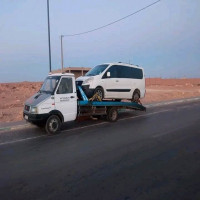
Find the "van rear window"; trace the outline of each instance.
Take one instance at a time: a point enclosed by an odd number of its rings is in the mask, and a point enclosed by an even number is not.
[[[120,68],[119,78],[125,78],[138,79],[142,79],[143,77],[143,71],[140,69],[132,67],[122,66]]]

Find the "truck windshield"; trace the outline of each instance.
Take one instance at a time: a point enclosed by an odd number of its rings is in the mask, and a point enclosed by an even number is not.
[[[85,76],[95,76],[101,74],[108,66],[108,64],[104,64],[106,65],[100,65],[96,66],[90,70],[90,71],[85,74]]]
[[[56,87],[60,79],[60,76],[50,76],[46,78],[40,90],[39,91],[39,92],[43,93],[41,92],[53,94]]]

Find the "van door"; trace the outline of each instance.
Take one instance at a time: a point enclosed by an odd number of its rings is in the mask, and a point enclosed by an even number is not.
[[[55,109],[61,112],[64,117],[64,121],[71,121],[76,119],[77,113],[77,99],[76,94],[75,81],[74,77],[62,77],[55,93]]]
[[[120,93],[121,89],[121,87],[119,76],[118,70],[119,72],[119,67],[118,65],[114,65],[110,67],[105,73],[102,78],[103,80],[104,78],[104,84],[103,86],[105,94],[105,98],[117,98],[115,99],[120,98],[118,99],[122,98],[121,91]],[[107,77],[107,72],[110,72],[110,77]]]
[[[124,66],[121,65],[119,69],[119,75],[121,90],[124,92],[122,93],[123,97],[121,98],[125,98],[130,99],[132,98],[132,94],[133,94],[132,90],[134,87],[135,82],[132,76],[132,67]]]

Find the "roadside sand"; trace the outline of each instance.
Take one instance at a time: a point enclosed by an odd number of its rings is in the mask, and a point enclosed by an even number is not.
[[[173,79],[148,78],[146,81],[146,95],[144,99],[142,99],[142,103],[146,104],[147,103],[157,102],[170,100],[200,96],[200,79]],[[34,93],[38,91],[41,86],[42,82],[21,82],[17,83],[0,83],[0,122],[18,121],[22,120],[23,105],[26,99],[33,95]]]

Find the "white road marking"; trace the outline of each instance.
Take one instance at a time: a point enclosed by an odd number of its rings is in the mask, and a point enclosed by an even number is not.
[[[122,119],[117,120],[120,121],[128,119],[137,118],[144,116],[147,116],[157,114],[164,112],[170,111],[173,109],[166,109],[168,110],[164,110],[150,113],[136,116],[124,118]]]
[[[153,135],[152,137],[155,138],[163,136],[175,131],[179,130],[181,128],[179,127],[174,129],[171,130],[171,129],[167,131],[163,132],[160,134]]]
[[[25,141],[39,138],[43,137],[47,137],[47,135],[43,135],[39,136],[32,137],[16,140],[13,141],[0,143],[0,146],[8,144],[11,144]],[[164,110],[156,112],[154,112],[146,114],[130,117],[125,118],[121,119],[117,120],[119,121],[123,121],[124,120],[137,118],[145,116],[153,115],[165,112],[171,111],[173,109],[167,109],[169,110]],[[105,124],[109,124],[109,122],[103,122],[99,123],[86,126],[78,127],[79,128],[74,128],[66,130],[61,131],[62,133],[66,132],[79,130],[83,129],[97,126]]]
[[[155,138],[163,136],[168,134],[179,130],[187,127],[190,125],[192,125],[190,124],[192,123],[188,124],[177,127],[176,128],[165,131],[159,134],[158,134],[151,136]]]
[[[62,132],[66,132],[78,130],[86,128],[100,125],[109,123],[107,122],[103,122],[99,123],[91,125],[84,126],[76,128],[74,128],[66,130],[60,131]]]
[[[146,108],[150,108],[155,107],[167,105],[179,103],[189,102],[198,101],[200,100],[200,97],[194,97],[196,98],[184,99],[176,100],[165,102],[156,103],[147,105],[146,104]]]
[[[29,123],[28,123],[24,125],[19,125],[12,127],[10,127],[11,130],[15,130],[20,129],[23,127],[27,127],[25,128],[29,127],[33,127],[35,126]]]
[[[0,131],[7,131],[16,130],[24,128],[30,128],[35,126],[31,124],[22,124],[24,125],[19,125],[7,127],[4,127],[0,128]]]
[[[33,137],[21,139],[8,142],[0,143],[0,146],[4,145],[9,144],[20,142],[34,139],[46,136],[47,135],[43,135],[39,136]]]
[[[119,119],[117,120],[120,121],[126,120],[128,119],[139,118],[139,117],[152,115],[164,112],[171,111],[171,109],[167,109],[169,110],[166,110],[155,112],[150,113],[136,116],[130,117]],[[76,128],[66,130],[60,131],[62,132],[67,132],[71,131],[78,130],[86,128],[88,128],[101,125],[104,124],[109,124],[109,122],[102,122],[100,123],[99,123],[91,125],[84,126]]]
[[[177,109],[180,109],[191,108],[191,105],[186,105],[188,106],[182,106]]]

